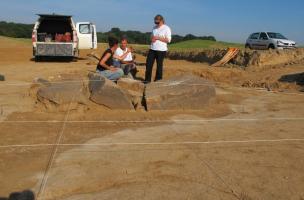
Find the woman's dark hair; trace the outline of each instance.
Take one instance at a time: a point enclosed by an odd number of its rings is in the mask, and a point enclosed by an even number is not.
[[[8,199],[6,200],[35,200],[35,195],[32,191],[28,190],[26,190],[22,192],[17,192],[11,193]]]
[[[108,39],[108,43],[110,47],[111,48],[119,43],[118,39],[114,37],[109,37]]]
[[[163,16],[159,14],[157,15],[156,15],[154,19],[156,20],[160,20],[164,22],[165,22],[165,20]]]

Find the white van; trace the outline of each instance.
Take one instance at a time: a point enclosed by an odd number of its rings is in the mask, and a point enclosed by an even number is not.
[[[38,14],[39,18],[34,27],[32,35],[33,51],[33,55],[37,61],[41,57],[78,57],[80,49],[97,49],[97,39],[96,26],[89,22],[80,22],[75,25],[73,21],[72,16],[67,15],[47,14]]]

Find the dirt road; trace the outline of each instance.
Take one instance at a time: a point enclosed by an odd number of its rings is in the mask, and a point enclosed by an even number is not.
[[[96,69],[85,56],[89,51],[81,52],[81,59],[76,62],[44,62],[36,63],[31,60],[31,44],[0,37],[0,74],[6,75],[6,81],[0,83],[0,197],[6,197],[12,192],[30,189],[39,194],[38,199],[55,200],[122,199],[202,199],[283,200],[287,199],[304,200],[304,122],[304,94],[297,90],[301,87],[295,83],[283,83],[278,81],[283,75],[298,74],[304,72],[304,66],[292,65],[287,67],[259,68],[245,70],[233,68],[210,68],[205,64],[166,60],[165,69],[165,78],[184,73],[192,73],[214,81],[217,85],[217,98],[203,111],[169,111],[165,112],[125,111],[112,111],[97,108],[85,111],[47,112],[40,107],[30,92],[31,83],[38,77],[53,80],[61,74],[67,74],[85,77],[89,71]],[[250,87],[267,87],[274,92],[240,87],[242,85]],[[138,75],[143,76],[143,67]],[[138,56],[140,61],[144,61],[144,57]]]

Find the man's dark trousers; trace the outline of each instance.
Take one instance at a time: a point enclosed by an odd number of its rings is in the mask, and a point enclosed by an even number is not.
[[[164,59],[166,55],[167,52],[165,51],[159,51],[151,50],[150,48],[147,58],[146,65],[145,82],[149,83],[150,81],[151,83],[152,75],[153,66],[156,59],[157,65],[157,67],[155,81],[157,81],[162,80],[163,72],[163,65]]]

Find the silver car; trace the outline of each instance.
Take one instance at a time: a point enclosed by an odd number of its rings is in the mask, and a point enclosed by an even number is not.
[[[255,49],[287,49],[296,48],[297,46],[296,42],[287,39],[286,37],[279,33],[271,32],[258,32],[250,35],[246,42],[245,46],[246,48]]]

